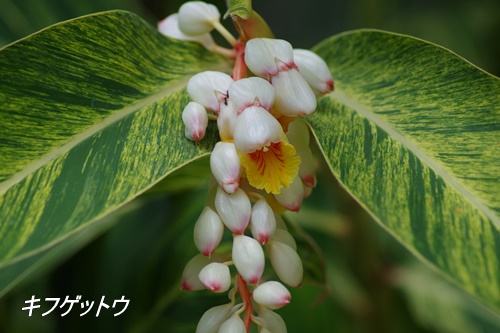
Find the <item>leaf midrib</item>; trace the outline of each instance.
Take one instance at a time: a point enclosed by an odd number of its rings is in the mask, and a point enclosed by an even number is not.
[[[194,74],[188,75],[179,80],[174,84],[170,84],[163,87],[156,93],[142,99],[136,103],[123,108],[121,111],[117,111],[112,115],[104,120],[90,127],[83,132],[73,137],[66,143],[60,147],[46,154],[32,163],[27,164],[24,169],[14,174],[6,180],[0,183],[0,196],[6,193],[11,187],[20,182],[29,175],[50,161],[70,150],[80,143],[112,124],[139,110],[148,105],[153,104],[165,97],[185,87],[188,80]],[[222,63],[211,68],[206,70],[223,71],[227,69]]]
[[[334,98],[343,104],[354,110],[387,133],[390,137],[394,138],[428,166],[447,183],[451,186],[465,198],[470,202],[481,212],[486,215],[496,228],[500,230],[500,217],[480,200],[468,189],[454,177],[449,173],[437,162],[428,156],[425,152],[390,125],[374,113],[369,111],[369,108],[354,99],[350,98],[343,90],[336,87],[334,92],[330,93],[327,97]]]

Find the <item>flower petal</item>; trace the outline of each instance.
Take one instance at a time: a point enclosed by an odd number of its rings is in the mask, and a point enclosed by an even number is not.
[[[301,161],[292,145],[283,140],[269,145],[270,146],[245,154],[241,153],[240,158],[241,164],[245,169],[248,180],[251,185],[258,189],[262,189],[269,193],[278,194],[283,187],[288,187],[297,175]]]

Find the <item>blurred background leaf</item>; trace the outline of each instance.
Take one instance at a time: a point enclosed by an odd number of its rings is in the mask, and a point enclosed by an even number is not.
[[[296,47],[309,48],[330,36],[348,30],[363,28],[376,28],[411,35],[447,47],[482,68],[495,75],[500,76],[500,44],[497,39],[500,34],[500,21],[497,16],[500,11],[500,1],[494,0],[354,0],[350,1],[332,0],[310,0],[305,3],[301,0],[254,0],[251,5],[266,20],[277,37],[290,41]],[[133,11],[154,24],[169,14],[177,11],[183,0],[109,0],[105,1],[93,0],[0,0],[0,43],[6,44],[49,25],[60,21],[103,10],[122,9]],[[213,0],[223,14],[227,9],[225,0]],[[275,15],[282,12],[286,7],[286,15]],[[226,26],[231,23],[226,20]]]

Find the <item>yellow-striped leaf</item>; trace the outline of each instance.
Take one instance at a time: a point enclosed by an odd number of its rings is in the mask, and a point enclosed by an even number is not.
[[[384,227],[417,256],[434,267],[491,308],[500,311],[500,80],[479,69],[453,53],[435,45],[410,37],[377,31],[361,30],[342,34],[325,41],[314,50],[325,59],[334,75],[336,88],[335,92],[321,99],[316,113],[308,119],[332,171],[345,187]]]
[[[252,13],[252,4],[251,0],[226,0],[228,10],[225,15],[225,17],[232,15],[238,16],[240,18],[245,20],[250,18],[250,17]]]
[[[115,11],[84,17],[53,26],[0,50],[0,295],[13,285],[14,280],[34,267],[46,251],[141,194],[176,168],[210,152],[216,138],[214,127],[210,127],[205,140],[195,144],[185,139],[181,113],[188,100],[184,85],[191,75],[207,69],[226,70],[228,66],[225,60],[208,52],[199,44],[172,40],[163,36],[137,16],[127,12]]]

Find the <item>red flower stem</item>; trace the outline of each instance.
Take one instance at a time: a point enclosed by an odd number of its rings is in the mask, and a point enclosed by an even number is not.
[[[245,307],[244,323],[247,331],[248,332],[250,331],[251,321],[252,316],[253,312],[253,306],[251,298],[251,294],[248,289],[247,283],[246,282],[238,272],[237,277],[238,291],[239,291],[241,298],[244,303]]]
[[[234,67],[231,75],[234,81],[244,78],[247,76],[247,69],[246,64],[244,58],[245,44],[239,41],[238,40],[234,47],[234,49],[236,52],[236,58]]]

